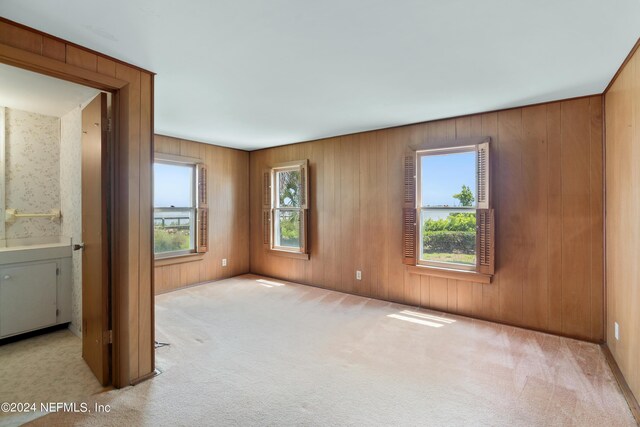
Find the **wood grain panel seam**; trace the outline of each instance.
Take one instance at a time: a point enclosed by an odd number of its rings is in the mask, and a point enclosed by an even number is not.
[[[523,273],[520,278],[520,299],[519,303],[520,307],[519,313],[520,312],[521,321],[524,323],[525,320],[524,315],[524,285],[525,279]],[[520,145],[524,145],[524,128],[523,113],[524,109],[522,108],[518,110],[520,127],[519,125],[519,141]],[[520,146],[519,154],[520,164],[519,171],[519,175],[520,181],[523,181],[523,169],[524,171],[523,152]],[[523,262],[520,267],[522,272],[524,269],[524,263]]]
[[[563,287],[562,285],[564,281],[564,270],[563,265],[565,261],[564,258],[564,219],[564,184],[563,175],[561,171],[560,176],[560,193],[561,197],[560,210],[560,228],[561,234],[560,267],[560,298],[561,302],[560,305],[562,308],[562,303],[564,296]],[[559,131],[560,141],[560,159],[563,159],[564,137],[564,133],[563,129],[564,125],[564,104],[560,103],[560,127]],[[564,332],[564,313],[561,307],[560,312],[560,330]],[[561,167],[562,169],[562,160],[560,160]]]
[[[150,188],[151,209],[148,214],[150,217],[150,224],[153,225],[154,221],[153,204],[154,206],[154,190],[153,185],[154,179],[153,158],[155,151],[155,134],[154,136],[155,118],[154,108],[155,102],[155,74],[149,74],[150,80],[150,97],[149,124],[150,150],[151,163],[150,172],[151,179]],[[151,320],[151,340],[153,346],[151,350],[151,367],[154,372],[158,372],[155,368],[155,282],[154,253],[154,241],[155,239],[153,229],[150,234],[151,241],[149,243],[151,250],[150,280]]]
[[[138,245],[138,257],[139,261],[137,274],[138,278],[138,284],[140,284],[140,280],[142,265],[140,265],[140,261],[142,258],[143,246],[141,241]],[[141,143],[142,137],[142,116],[140,113],[140,119],[137,124],[139,137]],[[143,208],[141,202],[138,205],[138,223],[141,224],[142,212]],[[140,77],[140,87],[138,93],[139,102],[142,102],[142,80]],[[138,195],[141,195],[143,190],[142,188],[143,184],[141,178],[138,181]],[[142,310],[141,304],[144,304],[139,295],[138,300],[138,317]],[[138,350],[137,354],[138,360],[138,367],[140,367],[143,362],[141,359],[141,351]],[[138,161],[138,169],[141,170],[141,163],[143,162],[144,156],[140,154]],[[143,229],[139,226],[138,233],[138,239],[140,242],[140,236]],[[132,382],[144,377],[144,375],[132,380]],[[141,325],[141,319],[139,319],[137,324]],[[140,291],[140,285],[138,285],[138,294]],[[151,376],[154,372],[146,374]],[[151,152],[152,158],[153,160],[153,152]],[[140,326],[139,328],[138,334],[140,334]]]
[[[593,173],[591,169],[591,165],[593,161],[593,155],[592,151],[593,139],[592,118],[589,122],[589,219],[591,224],[593,221],[593,213],[592,209],[593,199],[593,183],[591,182],[593,178]],[[589,271],[593,271],[593,227],[589,227]],[[593,307],[593,274],[589,274],[589,305]],[[589,310],[589,332],[593,337],[593,310]],[[591,97],[589,100],[589,113],[592,113]]]
[[[547,278],[547,302],[546,306],[547,310],[547,325],[550,330],[551,328],[551,289],[552,283],[550,283],[549,278],[551,267],[549,266],[550,250],[549,242],[547,240],[546,247],[547,271],[546,270]],[[545,112],[545,136],[547,143],[546,163],[547,169],[547,178],[549,175],[549,169],[552,167],[549,161],[550,151],[550,146],[551,144],[549,132],[549,109],[546,105]],[[550,226],[549,215],[551,203],[550,178],[547,181],[547,213],[546,234],[548,240]]]
[[[607,248],[607,235],[606,230],[607,218],[606,199],[607,201],[606,180],[606,114],[605,103],[606,97],[604,94],[601,98],[602,118],[601,117],[602,134],[602,177],[602,190],[603,194],[602,205],[603,216],[602,221],[603,245],[603,257],[602,261],[603,267],[602,275],[603,285],[603,315],[604,319],[603,332],[603,340],[607,342],[607,281],[607,264],[606,260]]]

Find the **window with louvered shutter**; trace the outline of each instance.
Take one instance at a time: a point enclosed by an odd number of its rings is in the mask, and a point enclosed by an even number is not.
[[[263,246],[264,244],[268,250],[270,248],[271,234],[271,230],[270,226],[271,220],[271,215],[270,210],[263,210],[262,212],[263,242]]]
[[[477,205],[478,209],[490,209],[489,190],[490,183],[489,168],[489,142],[478,144],[477,149]]]
[[[477,239],[476,243],[477,247],[476,251],[477,257],[477,271],[484,274],[494,275],[495,251],[494,245],[495,237],[494,209],[478,209],[476,214],[477,226]]]
[[[272,169],[264,169],[262,177],[263,177],[262,182],[263,205],[263,209],[271,209],[272,205],[271,204],[271,181]]]
[[[308,160],[278,164],[263,172],[263,242],[265,247],[273,251],[303,254],[308,254],[308,250],[309,192],[309,175]]]
[[[272,203],[272,169],[264,169],[262,176],[262,197],[263,201],[262,218],[262,226],[263,244],[267,250],[271,248],[271,225]]]
[[[490,188],[491,178],[490,159],[490,149],[489,142],[484,142],[477,145],[477,184],[478,202],[476,214],[477,224],[476,230],[477,250],[476,268],[478,272],[489,275],[493,275],[495,270],[495,215],[491,205]]]
[[[489,138],[483,138],[472,145],[457,145],[453,140],[450,147],[418,150],[415,163],[417,177],[415,190],[417,207],[412,218],[409,206],[411,190],[409,159],[405,157],[405,204],[403,212],[403,227],[405,251],[404,255],[405,261],[411,253],[411,232],[415,232],[415,255],[419,265],[461,270],[468,270],[492,276],[494,269],[494,235],[495,231],[494,214],[490,204],[490,179]],[[410,225],[413,219],[418,224],[413,230]]]
[[[197,236],[196,234],[197,243],[196,247],[198,253],[203,253],[208,251],[209,235],[209,216],[207,187],[208,177],[207,168],[205,164],[199,162],[196,166],[197,196]]]
[[[416,265],[417,251],[416,252],[417,237],[416,233],[417,229],[416,192],[416,153],[411,151],[405,154],[403,162],[404,174],[403,183],[404,181],[403,195],[404,205],[402,211],[403,253],[403,263],[409,265]]]

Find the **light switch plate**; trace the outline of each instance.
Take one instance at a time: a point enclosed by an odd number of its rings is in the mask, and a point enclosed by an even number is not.
[[[616,322],[614,322],[614,331],[615,339],[617,340],[621,339],[619,337],[619,324]]]

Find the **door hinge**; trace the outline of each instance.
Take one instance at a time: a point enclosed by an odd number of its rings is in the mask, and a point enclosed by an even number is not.
[[[112,120],[110,116],[107,120],[107,132],[112,132]]]
[[[56,275],[58,275],[59,277],[60,273],[60,269],[58,266],[56,269]]]
[[[108,330],[103,332],[103,344],[112,344],[112,330]]]
[[[60,310],[58,309],[56,309],[56,317],[60,315]]]

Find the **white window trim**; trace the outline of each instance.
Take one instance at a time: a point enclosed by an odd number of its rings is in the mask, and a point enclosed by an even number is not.
[[[271,169],[272,190],[271,227],[271,250],[291,253],[296,254],[304,254],[304,245],[302,239],[304,239],[302,228],[299,231],[299,247],[279,246],[275,244],[276,240],[276,219],[278,211],[298,211],[300,216],[300,225],[303,226],[302,221],[302,215],[304,215],[304,207],[279,207],[278,189],[277,180],[277,174],[281,172],[296,171],[301,171],[303,165],[296,162],[296,164],[279,166]]]
[[[423,211],[434,211],[439,209],[454,210],[459,210],[462,212],[472,212],[475,214],[478,207],[476,199],[474,206],[470,207],[426,207],[422,205],[422,165],[421,158],[427,156],[452,154],[468,152],[474,152],[476,158],[475,163],[477,168],[477,145],[469,145],[465,146],[461,146],[441,148],[418,150],[416,153],[416,201],[418,230],[417,231],[417,259],[416,261],[418,265],[448,269],[477,272],[477,268],[476,264],[472,265],[440,261],[422,260],[423,240],[422,224],[421,220]],[[477,194],[478,188],[477,170],[476,171],[475,194]]]
[[[154,217],[154,229],[155,227],[155,214],[156,210],[188,210],[192,212],[192,220],[190,226],[190,244],[191,248],[187,250],[172,251],[156,253],[154,248],[154,259],[159,260],[180,257],[198,253],[196,248],[197,222],[197,164],[202,162],[200,159],[190,157],[173,155],[161,153],[156,153],[154,157],[154,165],[157,163],[172,165],[187,166],[192,167],[192,207],[155,207],[155,202],[153,207]]]

